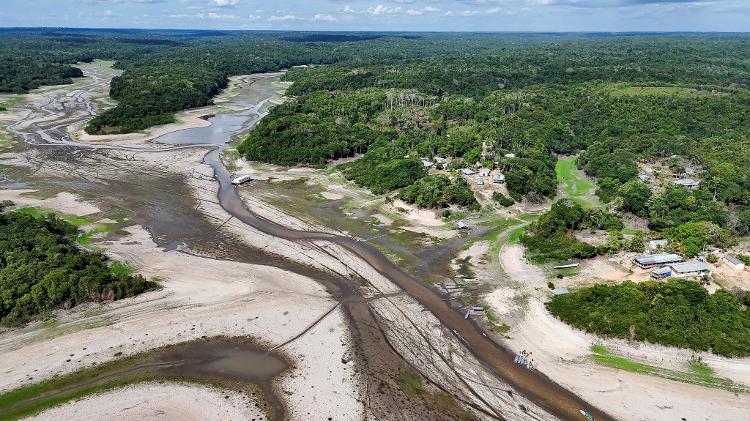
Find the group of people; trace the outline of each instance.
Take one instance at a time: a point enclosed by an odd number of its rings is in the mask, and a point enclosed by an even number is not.
[[[519,354],[515,356],[514,361],[515,363],[525,365],[526,368],[530,370],[534,370],[534,362],[532,358],[532,352],[528,352],[524,350],[519,353]]]

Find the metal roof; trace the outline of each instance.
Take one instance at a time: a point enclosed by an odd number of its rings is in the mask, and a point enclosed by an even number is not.
[[[567,288],[563,287],[553,288],[552,293],[555,295],[561,295],[569,293],[569,291]]]
[[[744,262],[740,260],[740,259],[733,255],[728,254],[724,256],[724,258],[725,260],[734,265],[737,265],[744,264]]]
[[[670,264],[670,266],[674,272],[681,273],[686,273],[701,272],[710,271],[710,266],[706,263],[701,261],[693,260],[687,262]]]
[[[683,179],[678,179],[674,181],[674,185],[675,184],[686,186],[696,186],[700,183],[699,182],[693,179],[689,178],[681,178]]]
[[[679,255],[662,253],[663,254],[655,254],[638,256],[634,259],[637,264],[644,265],[652,265],[672,263],[677,262],[681,262],[683,259]]]
[[[665,266],[666,267],[663,267],[656,269],[653,270],[652,273],[658,275],[667,275],[671,274],[671,270],[669,267]]]

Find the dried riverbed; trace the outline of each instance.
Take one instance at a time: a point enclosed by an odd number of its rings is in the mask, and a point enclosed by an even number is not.
[[[129,215],[131,221],[147,228],[156,244],[177,253],[221,259],[230,267],[236,262],[270,265],[314,280],[323,285],[327,296],[338,302],[342,313],[325,306],[322,299],[307,308],[313,319],[297,322],[296,334],[281,339],[271,326],[254,332],[276,347],[293,347],[313,334],[323,335],[316,327],[338,313],[344,316],[340,331],[329,327],[328,334],[340,339],[341,366],[334,371],[337,380],[313,374],[320,366],[298,364],[298,374],[283,380],[289,417],[301,420],[336,411],[338,418],[419,419],[453,419],[465,416],[465,408],[490,419],[551,419],[555,415],[571,419],[587,404],[539,374],[526,372],[511,363],[510,354],[489,339],[478,327],[448,305],[442,297],[392,263],[374,247],[356,239],[324,232],[289,230],[285,220],[276,223],[249,211],[237,191],[228,184],[228,174],[219,158],[219,136],[212,145],[165,146],[148,141],[156,137],[148,134],[100,139],[81,139],[92,144],[75,143],[65,129],[85,121],[96,109],[92,100],[107,78],[86,84],[74,103],[64,101],[65,88],[42,92],[39,100],[14,128],[27,127],[24,137],[29,143],[54,144],[58,146],[22,147],[3,156],[9,166],[33,169],[27,176],[21,171],[8,175],[8,185],[55,191],[73,191],[97,203],[105,212],[118,211]],[[255,108],[238,106],[250,116],[262,116],[267,95],[252,88],[269,80],[260,75],[248,81]],[[254,294],[250,293],[238,301],[229,296],[217,298],[232,303],[234,311],[260,310]],[[331,348],[311,347],[297,350],[291,358],[318,359]],[[219,332],[238,330],[214,311]],[[403,382],[415,375],[425,385],[416,393]],[[299,300],[279,303],[299,311]],[[27,346],[22,345],[5,354],[19,356]],[[348,402],[334,408],[324,403],[335,399]],[[193,289],[197,280],[179,279]],[[112,334],[112,330],[102,326],[96,333]],[[264,320],[277,309],[263,309]],[[145,262],[138,268],[147,271],[155,269]],[[591,409],[599,419],[608,419],[607,415]],[[62,336],[55,346],[68,347]],[[180,335],[167,337],[170,342],[178,341]],[[189,311],[189,295],[182,304]],[[348,361],[354,361],[354,370],[348,370]],[[100,362],[112,357],[100,354]],[[272,282],[284,282],[284,275]],[[170,323],[186,323],[171,318]],[[163,315],[174,317],[172,310]],[[225,380],[236,381],[230,374]],[[20,343],[9,337],[9,343]]]

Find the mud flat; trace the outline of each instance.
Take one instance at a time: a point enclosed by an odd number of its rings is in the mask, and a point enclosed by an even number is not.
[[[0,369],[4,374],[0,388],[4,391],[57,375],[67,374],[94,364],[99,364],[138,352],[208,336],[251,336],[274,348],[298,336],[336,305],[321,286],[309,278],[272,267],[224,261],[192,255],[174,250],[166,251],[155,244],[148,232],[138,226],[126,227],[127,235],[118,239],[99,242],[113,257],[126,262],[148,277],[161,279],[162,290],[103,305],[87,305],[59,314],[54,324],[40,323],[0,334]],[[327,365],[327,376],[321,376],[317,364],[303,364],[321,357],[342,359],[351,354],[345,330],[337,325],[337,329],[315,331],[315,340],[295,350],[294,357],[304,363],[287,373],[281,381],[287,381],[303,390],[315,389],[319,413],[328,414],[328,406],[319,403],[332,387],[338,403],[336,413],[357,413],[356,375],[345,365]],[[28,204],[54,211],[59,195],[47,200],[24,197]],[[289,410],[305,415],[314,405],[308,402],[304,409],[297,409],[293,401]],[[3,191],[3,197],[18,199],[18,192]],[[73,203],[67,203],[66,209],[73,209]]]
[[[35,148],[8,156],[7,163],[36,170],[38,178],[53,179],[58,188],[82,191],[107,205],[126,209],[139,226],[128,228],[129,235],[122,239],[108,239],[96,243],[148,276],[163,277],[164,289],[128,300],[68,313],[60,320],[72,330],[40,334],[44,326],[30,326],[1,338],[3,390],[80,369],[90,362],[103,361],[145,350],[207,336],[250,336],[271,349],[291,352],[300,363],[288,376],[297,376],[283,385],[294,393],[287,401],[291,417],[332,417],[332,413],[383,419],[450,419],[468,407],[489,418],[503,418],[505,411],[516,419],[548,419],[551,411],[571,417],[587,404],[544,377],[528,373],[511,364],[512,355],[483,336],[481,330],[450,307],[436,293],[403,272],[372,247],[356,239],[325,232],[291,231],[286,226],[298,224],[269,208],[263,211],[281,221],[275,224],[252,212],[228,183],[229,177],[215,150],[202,162],[206,150],[119,150],[104,148],[79,151],[80,145],[71,143],[54,151]],[[441,390],[459,397],[454,414],[423,393],[410,394],[400,379],[416,370],[428,378],[427,394],[438,397]],[[44,356],[31,362],[23,358],[30,354]],[[329,375],[322,375],[320,364],[328,364]],[[39,136],[55,136],[58,132],[50,129]],[[599,420],[609,418],[591,407]],[[95,349],[79,350],[83,342]],[[331,364],[339,355],[341,364]],[[337,407],[327,404],[335,398]]]
[[[149,382],[125,386],[124,388],[96,394],[73,402],[67,405],[52,408],[27,419],[40,421],[53,419],[75,421],[101,420],[106,421],[145,421],[169,419],[191,421],[242,421],[254,419],[258,420],[265,419],[265,413],[251,405],[247,396],[243,393],[184,383],[162,382],[156,383]]]

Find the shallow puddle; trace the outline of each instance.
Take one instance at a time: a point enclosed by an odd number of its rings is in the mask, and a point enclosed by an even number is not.
[[[28,386],[0,395],[0,419],[15,419],[66,401],[103,390],[132,383],[167,379],[205,383],[249,392],[256,406],[266,409],[267,413],[275,419],[284,419],[284,406],[274,392],[272,384],[274,378],[290,367],[284,358],[247,342],[242,342],[242,338],[234,339],[220,337],[178,344],[116,360],[49,380],[40,384]],[[259,398],[252,392],[258,388],[265,399]]]

